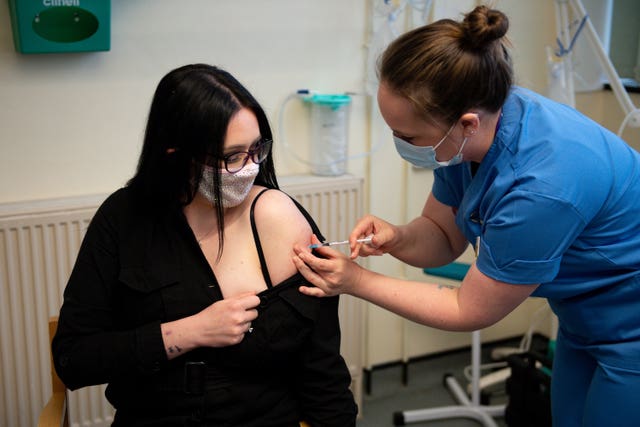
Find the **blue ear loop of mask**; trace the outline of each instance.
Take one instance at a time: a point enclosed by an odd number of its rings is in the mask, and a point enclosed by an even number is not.
[[[462,162],[462,151],[468,139],[465,137],[457,154],[447,161],[438,161],[436,158],[436,149],[443,143],[455,127],[455,123],[447,132],[439,142],[433,146],[416,146],[394,135],[394,142],[398,153],[403,159],[418,167],[434,170],[440,167],[453,166]]]

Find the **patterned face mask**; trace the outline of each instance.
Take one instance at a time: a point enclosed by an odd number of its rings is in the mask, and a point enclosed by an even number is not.
[[[252,186],[259,171],[259,164],[248,162],[248,164],[239,171],[232,174],[223,169],[221,171],[221,190],[222,204],[224,208],[228,208],[238,206],[247,196]],[[217,204],[213,191],[213,178],[215,171],[213,166],[203,166],[202,176],[199,187],[199,191],[207,200],[213,204]]]

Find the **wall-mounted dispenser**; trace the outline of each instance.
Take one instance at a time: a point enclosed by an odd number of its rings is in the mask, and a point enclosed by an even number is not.
[[[349,118],[353,96],[359,94],[355,92],[347,92],[335,94],[323,94],[307,89],[300,89],[288,95],[281,105],[279,115],[279,140],[291,156],[300,162],[310,166],[312,173],[316,175],[329,176],[341,175],[347,173],[347,164],[349,160],[367,157],[373,155],[382,144],[383,139],[374,147],[362,153],[348,155]],[[285,107],[293,99],[299,99],[310,106],[310,147],[308,155],[299,155],[293,145],[287,141],[285,129]]]
[[[302,99],[311,105],[311,148],[312,172],[317,175],[343,175],[346,171],[348,140],[348,125],[351,97],[345,94],[312,94]]]
[[[52,53],[98,51],[106,51],[110,49],[110,0],[9,0],[9,4],[15,49],[21,53]]]

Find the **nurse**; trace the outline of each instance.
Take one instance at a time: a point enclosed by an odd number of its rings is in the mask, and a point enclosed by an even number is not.
[[[506,36],[509,21],[502,12],[479,5],[461,21],[441,20],[402,35],[387,48],[380,60],[378,102],[383,118],[392,130],[398,154],[415,166],[434,170],[435,180],[421,215],[406,225],[393,225],[370,214],[361,219],[350,234],[351,258],[325,246],[316,250],[317,257],[304,247],[296,247],[295,265],[314,287],[301,287],[301,293],[319,296],[343,293],[357,296],[424,325],[452,331],[473,331],[496,323],[530,296],[546,297],[560,322],[552,378],[552,415],[555,426],[640,426],[640,197],[640,155],[612,133],[575,110],[515,85]],[[389,254],[415,267],[434,267],[451,263],[472,243],[479,255],[458,289],[392,278],[364,269],[351,259],[360,256]],[[357,244],[356,239],[374,234],[371,245]]]

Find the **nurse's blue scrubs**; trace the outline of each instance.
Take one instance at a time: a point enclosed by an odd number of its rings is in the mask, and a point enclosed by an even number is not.
[[[433,194],[440,202],[457,208],[456,222],[471,243],[480,235],[480,250],[476,265],[481,272],[493,279],[513,284],[541,284],[533,295],[547,298],[560,323],[554,360],[552,390],[552,407],[554,426],[640,426],[640,155],[616,136],[576,111],[521,88],[514,88],[504,105],[498,131],[491,147],[473,176],[468,163],[436,170]]]

